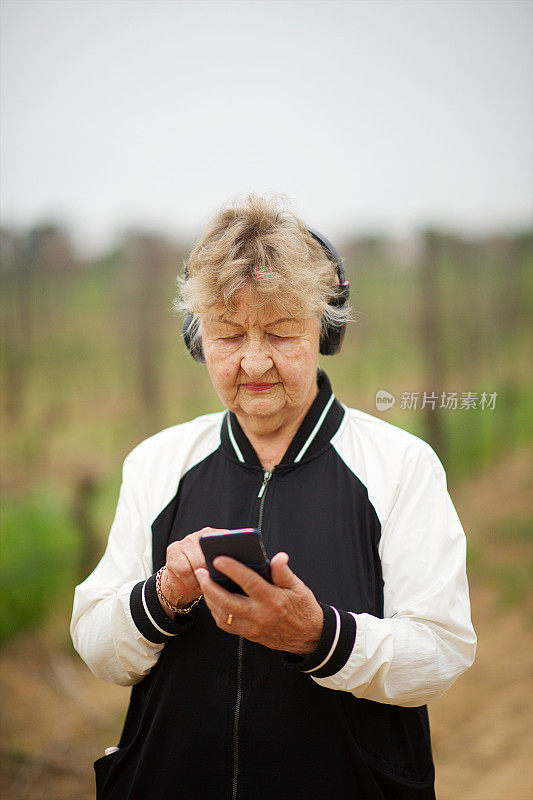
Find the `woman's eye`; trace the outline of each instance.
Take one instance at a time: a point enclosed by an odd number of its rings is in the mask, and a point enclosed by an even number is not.
[[[242,338],[241,335],[233,335],[235,336],[225,337],[221,337],[221,341],[226,342],[231,342],[236,341]]]

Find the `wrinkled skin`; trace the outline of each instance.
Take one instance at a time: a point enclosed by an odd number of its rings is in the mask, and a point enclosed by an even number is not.
[[[281,459],[317,394],[316,376],[319,345],[319,322],[315,316],[300,319],[284,318],[274,309],[257,309],[250,290],[244,289],[240,294],[238,311],[230,316],[227,311],[215,309],[201,319],[202,343],[208,370],[214,387],[225,406],[235,413],[243,430],[256,451],[264,469],[270,471]],[[175,606],[186,607],[202,593],[216,623],[221,629],[271,648],[306,655],[316,649],[323,628],[323,613],[311,590],[288,568],[288,554],[278,553],[271,560],[272,585],[236,560],[223,556],[215,558],[215,566],[242,587],[247,596],[236,595],[224,589],[210,579],[199,543],[199,534],[216,530],[204,528],[169,546],[161,584],[163,595]],[[171,618],[175,614],[160,603]],[[232,625],[227,624],[229,614],[233,615]]]
[[[213,562],[215,567],[241,586],[246,596],[231,593],[210,579],[199,543],[200,533],[221,532],[211,528],[204,528],[168,546],[166,568],[163,573],[161,586],[163,594],[174,606],[185,607],[202,593],[218,627],[227,632],[261,644],[272,649],[306,655],[314,651],[320,639],[323,623],[323,612],[310,589],[288,567],[289,556],[284,552],[277,553],[270,561],[272,584],[266,581],[253,570],[233,559],[225,556],[218,556]],[[175,614],[161,604],[170,618]],[[233,614],[232,624],[228,625],[228,614]]]

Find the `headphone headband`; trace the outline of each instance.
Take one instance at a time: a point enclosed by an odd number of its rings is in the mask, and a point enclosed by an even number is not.
[[[346,279],[345,271],[341,256],[329,240],[315,229],[308,226],[307,231],[320,245],[331,263],[335,266],[338,278],[338,286],[335,293],[329,300],[329,304],[341,309],[347,305],[349,297],[349,283]],[[345,332],[346,324],[334,325],[328,323],[321,333],[319,350],[322,355],[334,355],[340,351]],[[193,341],[196,332],[194,316],[189,313],[185,318],[183,324],[183,335],[186,346],[193,359],[201,363],[205,362],[202,346],[200,341]],[[184,272],[185,280],[189,277],[186,263]]]

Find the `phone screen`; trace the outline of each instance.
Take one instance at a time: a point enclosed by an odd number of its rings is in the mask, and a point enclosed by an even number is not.
[[[215,569],[212,562],[218,555],[226,555],[239,561],[257,572],[267,581],[271,582],[270,566],[259,530],[255,528],[245,528],[215,533],[201,534],[199,542],[205,557],[210,576],[215,581],[230,591],[243,594],[243,589],[222,573]]]

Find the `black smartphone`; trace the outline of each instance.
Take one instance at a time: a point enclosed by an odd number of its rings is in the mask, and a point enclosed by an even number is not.
[[[216,533],[208,533],[200,535],[199,541],[206,560],[207,566],[211,579],[215,581],[231,592],[243,594],[243,590],[237,584],[215,568],[212,562],[218,556],[224,555],[236,559],[257,572],[266,580],[271,582],[270,563],[267,557],[260,532],[257,528],[244,528]]]

